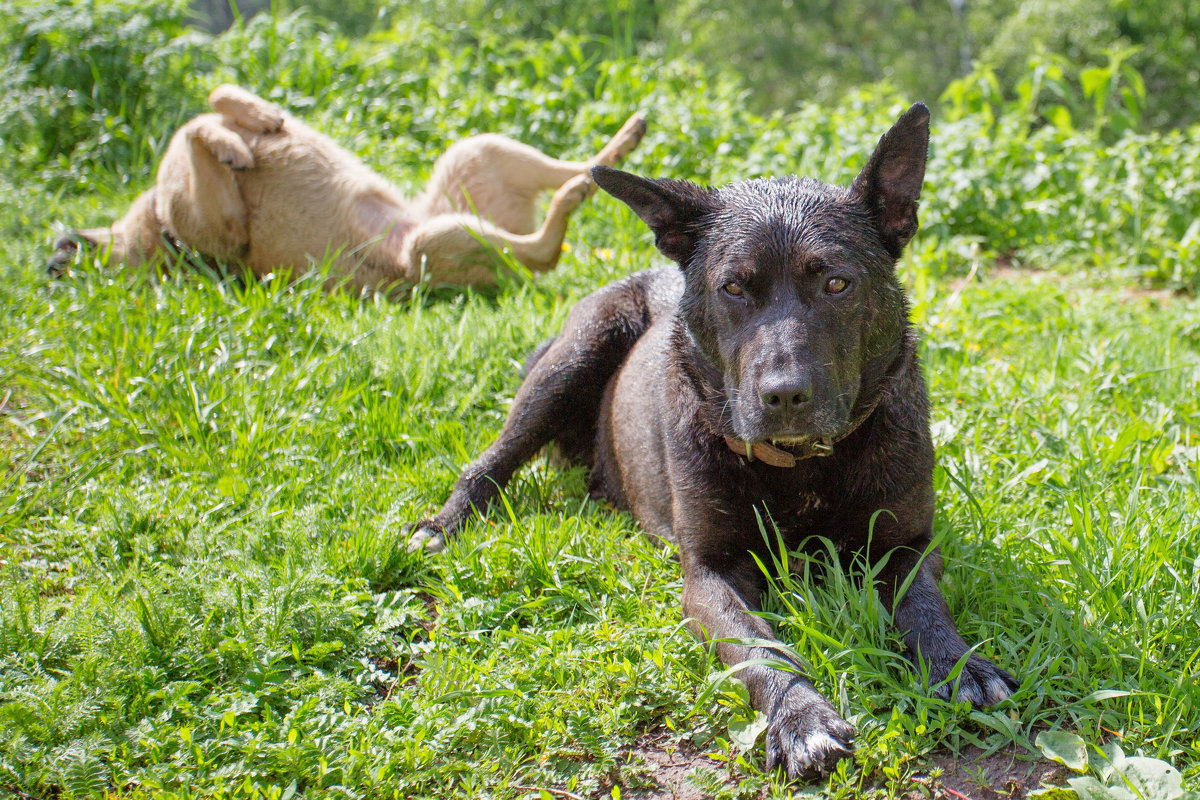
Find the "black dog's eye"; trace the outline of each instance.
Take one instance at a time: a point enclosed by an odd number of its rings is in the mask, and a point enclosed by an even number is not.
[[[845,291],[849,284],[846,279],[838,277],[830,277],[825,284],[825,291],[830,294],[839,294]]]
[[[740,297],[744,296],[744,290],[736,283],[731,282],[726,284],[722,287],[722,291],[731,296],[736,297]]]

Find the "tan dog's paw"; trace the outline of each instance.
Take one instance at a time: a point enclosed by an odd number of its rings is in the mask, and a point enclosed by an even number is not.
[[[241,127],[256,133],[277,133],[283,126],[285,119],[283,112],[278,106],[236,86],[224,84],[213,90],[209,97],[210,104],[214,110],[237,123]]]
[[[596,157],[595,163],[607,166],[614,166],[624,160],[638,145],[644,137],[647,130],[647,122],[640,113],[636,113],[628,119],[617,133]]]
[[[49,278],[59,278],[70,274],[70,268],[74,262],[79,248],[79,238],[77,234],[68,234],[60,237],[55,243],[53,252],[48,259],[46,265],[46,271]]]
[[[45,267],[49,278],[68,277],[71,273],[71,269],[76,263],[81,251],[93,251],[102,246],[112,245],[112,238],[108,231],[101,232],[98,228],[83,231],[72,231],[59,237],[54,244],[54,250],[47,260]]]
[[[255,163],[252,153],[239,138],[229,139],[223,138],[209,143],[211,151],[218,161],[234,170],[245,170],[253,167]]]
[[[257,105],[244,109],[238,120],[239,124],[248,129],[260,133],[275,133],[282,129],[285,119],[281,110],[273,104],[265,104]]]
[[[589,174],[584,174],[573,177],[561,186],[555,193],[551,201],[550,213],[556,215],[561,214],[565,215],[573,212],[589,197],[595,192],[596,186]]]

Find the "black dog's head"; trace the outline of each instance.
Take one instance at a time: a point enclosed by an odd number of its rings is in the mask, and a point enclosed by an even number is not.
[[[682,267],[686,281],[681,310],[688,329],[704,359],[705,379],[724,399],[723,433],[750,442],[770,440],[780,444],[832,442],[848,431],[857,404],[873,402],[885,373],[900,352],[908,325],[906,300],[894,273],[895,261],[917,228],[917,206],[924,175],[929,133],[927,107],[917,103],[886,133],[850,189],[803,178],[758,179],[709,190],[683,181],[646,179],[601,166],[592,171],[598,185],[630,206],[654,231],[658,248]]]

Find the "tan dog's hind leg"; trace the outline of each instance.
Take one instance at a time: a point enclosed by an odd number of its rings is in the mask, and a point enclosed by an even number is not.
[[[647,129],[647,124],[642,114],[634,114],[628,119],[614,136],[597,155],[587,162],[587,169],[596,166],[617,166],[642,141]]]
[[[416,201],[416,210],[427,216],[461,214],[489,219],[500,228],[513,234],[530,234],[536,229],[536,200],[539,193],[549,188],[554,188],[583,171],[583,165],[554,159],[529,146],[497,134],[483,134],[454,143],[435,163],[433,174],[423,196]]]
[[[480,216],[491,220],[502,229],[518,234],[528,234],[535,230],[536,198],[540,192],[560,187],[577,176],[588,174],[594,165],[614,166],[636,147],[645,133],[646,123],[640,115],[634,115],[593,159],[586,161],[570,161],[553,158],[532,147],[497,134],[486,134],[465,139],[451,146],[435,165],[433,175],[423,196],[417,203],[417,208],[429,215],[460,213]]]
[[[479,217],[466,214],[444,214],[424,222],[405,237],[400,260],[407,280],[416,283],[424,276],[434,283],[487,285],[495,282],[495,264],[487,248],[507,249],[515,259],[534,272],[552,270],[559,260],[570,214],[586,199],[592,187],[590,176],[577,174],[555,192],[542,229],[530,234],[513,234]]]
[[[223,124],[219,116],[205,115],[188,122],[174,137],[160,166],[157,185],[159,213],[171,234],[206,255],[233,261],[244,257],[249,248],[248,219],[247,211],[233,170],[248,169],[254,167],[254,156],[243,139]]]
[[[253,132],[268,133],[279,131],[284,123],[284,114],[279,107],[242,88],[224,83],[212,91],[209,96],[210,106],[218,113],[228,118],[244,128]]]

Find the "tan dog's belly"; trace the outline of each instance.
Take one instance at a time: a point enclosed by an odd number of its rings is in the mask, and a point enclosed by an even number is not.
[[[159,209],[169,233],[203,252],[244,262],[259,277],[286,265],[294,269],[331,260],[335,278],[349,277],[371,262],[372,251],[386,238],[394,243],[417,223],[404,199],[349,152],[290,116],[277,131],[254,131],[214,113],[188,123],[220,127],[243,142],[253,159],[252,164],[219,171],[215,181],[197,173],[196,159],[206,157],[188,144],[188,126],[177,133],[160,167],[158,182]],[[196,208],[206,208],[209,213],[195,214]]]

